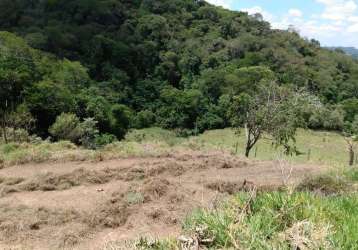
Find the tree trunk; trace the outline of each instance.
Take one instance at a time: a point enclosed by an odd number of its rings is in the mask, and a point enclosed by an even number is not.
[[[353,166],[354,162],[354,153],[353,146],[350,146],[349,149],[349,166]]]
[[[251,148],[249,145],[247,145],[245,151],[245,156],[248,158],[250,154]]]
[[[3,124],[2,128],[3,132],[3,136],[5,144],[9,143],[8,142],[6,128]]]

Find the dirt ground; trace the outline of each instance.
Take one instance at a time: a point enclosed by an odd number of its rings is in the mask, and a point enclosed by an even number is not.
[[[325,170],[324,166],[300,165],[292,165],[282,162],[267,162],[251,161],[220,152],[193,152],[189,151],[152,158],[134,158],[95,162],[32,164],[0,169],[0,249],[84,249],[102,249],[105,243],[111,241],[125,241],[145,237],[159,238],[166,237],[177,237],[181,230],[181,223],[187,214],[199,207],[213,207],[226,196],[254,185],[263,189],[277,188],[285,182],[295,183],[307,175],[317,174]]]

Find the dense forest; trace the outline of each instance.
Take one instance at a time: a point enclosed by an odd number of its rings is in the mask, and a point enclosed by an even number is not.
[[[332,51],[321,47],[319,41],[303,39],[294,31],[275,30],[258,15],[250,16],[246,13],[230,11],[198,0],[0,0],[0,113],[2,129],[25,129],[44,138],[56,134],[55,121],[71,121],[73,125],[82,124],[86,131],[93,129],[104,136],[103,141],[116,137],[121,140],[129,128],[140,128],[154,126],[178,130],[181,134],[197,133],[209,129],[223,128],[231,125],[227,112],[234,96],[244,93],[255,93],[257,86],[266,81],[271,81],[295,91],[304,90],[310,94],[315,104],[306,109],[304,117],[307,126],[314,129],[342,130],[345,124],[353,121],[358,113],[358,61],[340,51]]]

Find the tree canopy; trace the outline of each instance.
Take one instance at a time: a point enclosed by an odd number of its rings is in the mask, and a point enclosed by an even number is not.
[[[292,30],[275,30],[258,15],[254,16],[213,6],[201,0],[32,0],[0,0],[0,38],[0,111],[2,119],[19,105],[25,105],[36,121],[32,132],[45,137],[49,135],[48,129],[62,113],[73,113],[82,121],[87,118],[95,119],[99,132],[113,134],[122,139],[128,128],[157,125],[167,128],[178,128],[190,133],[219,128],[231,125],[227,113],[229,105],[235,96],[254,95],[263,83],[268,80],[293,91],[304,89],[317,99],[317,105],[306,110],[304,116],[309,128],[342,130],[345,122],[352,122],[358,111],[358,61],[337,50],[332,51],[321,47],[318,41],[305,39]]]

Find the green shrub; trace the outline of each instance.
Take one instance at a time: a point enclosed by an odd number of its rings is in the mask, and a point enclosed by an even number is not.
[[[110,144],[116,141],[116,137],[114,135],[110,134],[100,134],[102,135],[97,135],[95,138],[95,143],[96,147],[102,147],[106,145]]]
[[[96,139],[99,135],[99,131],[97,128],[97,121],[94,120],[94,118],[86,118],[80,125],[81,136],[79,140],[83,147],[90,149],[94,149],[97,147],[96,143]]]
[[[76,115],[64,113],[57,117],[56,122],[50,127],[49,132],[58,140],[67,140],[77,144],[80,144],[86,148],[94,149],[97,147],[96,142],[97,138],[99,143],[105,143],[104,139],[108,141],[111,139],[107,136],[106,138],[99,138],[99,132],[97,128],[97,124],[98,122],[93,119],[95,118],[86,118],[82,123]]]
[[[28,131],[24,129],[18,128],[19,129],[10,128],[6,128],[7,135],[8,139],[8,141],[21,143],[22,142],[27,142],[31,141],[31,136],[30,136]]]
[[[55,122],[49,129],[50,134],[57,140],[68,140],[75,143],[78,143],[81,137],[83,132],[80,126],[80,121],[78,117],[74,114],[67,113],[63,113],[57,117]]]
[[[147,128],[151,126],[155,123],[155,115],[152,111],[148,110],[145,110],[138,112],[134,119],[133,123],[133,127],[138,129]]]
[[[111,111],[110,119],[111,133],[115,135],[118,139],[123,139],[129,127],[130,123],[132,119],[132,115],[131,111],[128,107],[124,105],[117,104],[112,106]]]
[[[203,116],[198,118],[197,123],[197,127],[200,132],[204,132],[205,130],[209,130],[223,128],[225,123],[223,119],[219,116],[215,114],[211,113],[207,113]]]
[[[358,182],[358,168],[351,168],[349,169],[344,172],[344,176],[350,181],[354,182]]]
[[[19,145],[15,143],[7,143],[9,144],[5,144],[1,146],[1,153],[6,154],[8,154],[18,149],[19,147]]]

